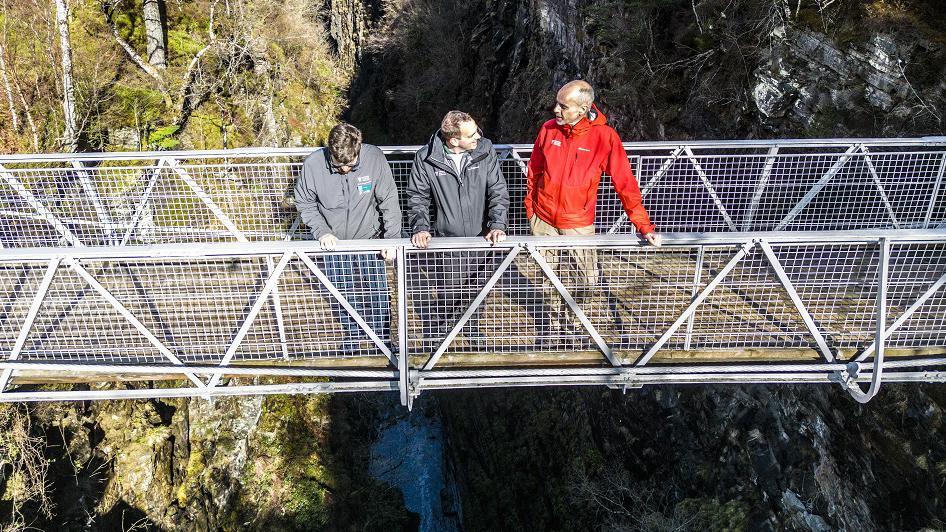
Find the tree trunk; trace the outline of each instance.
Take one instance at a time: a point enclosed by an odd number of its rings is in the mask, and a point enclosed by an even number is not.
[[[33,143],[33,152],[39,152],[39,133],[31,112],[30,106],[27,101],[18,82],[17,83],[15,78],[14,81],[18,96],[22,104],[29,128],[31,132]]]
[[[65,123],[65,128],[63,136],[63,149],[72,152],[76,151],[78,147],[78,136],[75,103],[75,91],[73,81],[73,73],[71,53],[71,42],[69,34],[68,7],[65,0],[55,0],[57,25],[59,30],[63,72],[63,103]]]
[[[164,6],[162,0],[143,0],[143,8],[145,32],[146,36],[148,62],[153,66],[159,69],[165,69],[167,66],[165,28],[165,16]]]
[[[2,43],[0,43],[0,77],[3,83],[11,117],[11,122],[12,128],[15,133],[19,133],[19,122],[11,85],[7,72],[5,61],[5,49]]]

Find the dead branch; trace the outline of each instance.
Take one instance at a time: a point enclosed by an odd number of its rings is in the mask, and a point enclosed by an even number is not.
[[[183,130],[192,113],[207,97],[207,91],[202,91],[195,95],[193,90],[198,80],[198,75],[201,58],[216,44],[216,35],[214,29],[214,19],[217,0],[210,5],[208,31],[209,43],[195,54],[189,64],[185,74],[183,83],[179,93],[179,104],[177,116],[174,122],[178,127],[178,131]],[[197,97],[192,99],[192,95]]]
[[[122,38],[113,20],[108,0],[102,2],[101,7],[107,23],[111,29],[114,38],[126,53],[133,63],[135,63],[140,69],[157,82],[161,92],[165,94],[166,104],[171,105],[170,97],[167,93],[166,83],[159,70],[144,60],[124,38]]]

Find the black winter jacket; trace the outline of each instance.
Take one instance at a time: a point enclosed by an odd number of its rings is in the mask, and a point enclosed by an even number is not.
[[[416,153],[406,192],[407,196],[408,220],[411,234],[427,231],[438,236],[453,237],[466,237],[481,236],[493,229],[506,230],[509,199],[506,182],[499,169],[498,157],[489,139],[480,138],[477,147],[469,153],[462,170],[458,173],[452,162],[446,157],[443,141],[438,131],[431,138],[429,142]],[[431,202],[437,211],[436,220],[431,224]]]

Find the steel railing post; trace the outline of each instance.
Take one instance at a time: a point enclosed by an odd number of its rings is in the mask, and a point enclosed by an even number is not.
[[[398,357],[398,381],[400,393],[401,404],[411,409],[412,404],[412,397],[410,387],[410,366],[408,336],[408,302],[406,256],[406,247],[402,245],[396,248],[397,281],[398,335],[399,350]]]

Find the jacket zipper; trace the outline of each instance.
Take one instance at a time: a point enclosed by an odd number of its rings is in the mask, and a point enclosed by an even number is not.
[[[346,221],[345,228],[346,234],[349,234],[350,228],[350,211],[351,211],[349,190],[350,184],[348,173],[345,176],[345,185],[343,188],[343,196],[345,199]]]

